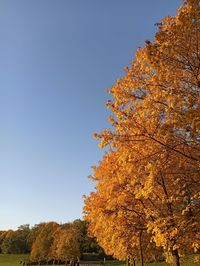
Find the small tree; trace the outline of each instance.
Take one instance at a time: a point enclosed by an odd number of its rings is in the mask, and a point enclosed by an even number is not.
[[[53,222],[49,222],[43,225],[39,233],[36,238],[35,242],[33,244],[30,256],[30,260],[33,261],[44,260],[48,260],[49,256],[49,253],[54,240],[56,230],[60,227],[59,226],[57,223]]]
[[[55,259],[60,259],[66,261],[68,260],[80,258],[80,246],[81,236],[80,231],[75,225],[70,223],[71,224],[66,224],[59,228],[56,233],[54,241],[51,248],[51,256]]]

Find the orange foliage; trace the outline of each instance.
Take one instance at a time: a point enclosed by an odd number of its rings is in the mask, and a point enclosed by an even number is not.
[[[85,200],[85,218],[89,223],[90,233],[94,235],[105,250],[120,259],[128,256],[136,249],[139,230],[142,230],[148,234],[147,239],[151,239],[157,246],[161,247],[172,257],[174,265],[179,265],[179,257],[192,250],[196,245],[200,221],[200,182],[199,178],[200,168],[200,58],[200,6],[198,0],[190,0],[183,3],[175,17],[167,17],[161,22],[153,43],[147,41],[145,47],[137,50],[136,57],[122,79],[118,79],[116,83],[109,91],[114,100],[107,102],[107,106],[113,113],[113,117],[109,118],[114,130],[103,130],[101,134],[95,134],[95,138],[101,138],[100,149],[108,145],[109,149],[98,166],[94,168],[94,174],[93,178],[96,183],[96,191],[91,193]]]

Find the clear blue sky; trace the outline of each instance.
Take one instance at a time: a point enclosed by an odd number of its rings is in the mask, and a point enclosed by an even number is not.
[[[53,220],[59,222],[71,221],[82,216],[83,194],[88,194],[94,186],[86,177],[92,173],[91,166],[96,164],[101,158],[102,152],[98,150],[97,142],[92,138],[92,134],[108,126],[106,120],[108,113],[105,107],[105,102],[108,97],[106,90],[114,83],[116,78],[123,75],[123,67],[129,65],[137,46],[143,46],[146,39],[152,39],[157,27],[153,25],[167,15],[174,15],[182,0],[49,0],[0,0],[0,7],[0,144],[0,179],[1,183],[0,202],[0,229],[16,229],[19,225],[27,223],[32,225],[39,222]]]

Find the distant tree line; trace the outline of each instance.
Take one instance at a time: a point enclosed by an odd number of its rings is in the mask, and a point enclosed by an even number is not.
[[[50,222],[37,224],[30,228],[29,224],[22,225],[16,230],[0,231],[0,253],[7,254],[15,254],[28,253],[30,254],[29,259],[30,262],[43,262],[43,261],[55,263],[68,262],[66,261],[72,260],[76,262],[81,258],[90,254],[100,259],[105,256],[104,252],[100,246],[97,243],[95,239],[88,236],[87,231],[87,222],[77,219],[71,223],[59,224],[55,222]]]

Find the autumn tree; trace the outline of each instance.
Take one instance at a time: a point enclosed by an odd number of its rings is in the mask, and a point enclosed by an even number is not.
[[[29,258],[30,262],[44,262],[51,263],[53,262],[58,263],[62,261],[66,261],[72,258],[80,258],[83,253],[100,253],[104,255],[103,251],[94,238],[89,237],[87,230],[87,222],[78,219],[70,223],[66,223],[60,225],[54,222],[44,223],[37,224],[30,228],[31,227],[27,224],[19,226],[17,230],[0,231],[0,253],[9,254],[31,253]]]
[[[35,242],[33,244],[30,256],[30,259],[31,261],[48,260],[49,256],[50,249],[55,237],[55,233],[59,226],[57,223],[53,222],[48,222],[43,225],[39,233],[36,238]]]
[[[37,237],[45,225],[45,223],[41,223],[39,224],[35,224],[31,229],[27,237],[27,242],[29,253],[31,253],[33,245],[37,238]]]
[[[122,216],[124,220],[130,220],[130,227],[133,228],[143,220],[143,225],[151,240],[164,249],[167,256],[171,258],[174,265],[180,265],[179,256],[186,254],[195,244],[199,230],[197,226],[200,222],[200,213],[199,209],[200,199],[199,163],[200,159],[200,94],[200,9],[199,0],[188,0],[183,3],[175,17],[166,17],[158,26],[158,30],[153,42],[147,41],[145,47],[137,50],[135,58],[132,62],[130,67],[125,69],[125,74],[109,91],[113,99],[107,102],[107,106],[114,114],[109,119],[114,130],[103,130],[101,134],[96,134],[96,137],[101,139],[100,147],[108,146],[108,155],[105,155],[98,167],[94,168],[94,178],[97,183],[96,191],[87,198],[85,210],[86,218],[90,224],[90,230],[101,243],[103,231],[111,232],[116,224],[112,223],[112,215]],[[106,212],[110,214],[101,223],[99,217],[104,216]],[[114,254],[117,249],[116,242],[111,250]],[[105,243],[103,245],[107,246],[109,239],[104,238]],[[114,192],[117,187],[119,194]],[[109,182],[113,183],[110,188]]]
[[[154,256],[156,260],[156,253],[159,254],[158,259],[159,259],[161,253],[156,251],[155,244],[151,244],[149,235],[147,233],[147,226],[146,217],[143,200],[134,198],[133,184],[131,184],[132,180],[128,177],[127,168],[122,167],[123,162],[118,157],[122,155],[121,151],[105,155],[103,160],[97,168],[95,166],[93,179],[98,182],[96,189],[96,193],[93,192],[85,201],[86,205],[84,209],[85,213],[85,217],[89,223],[89,230],[91,234],[96,236],[99,243],[104,249],[106,253],[112,255],[118,259],[125,260],[125,259],[135,261],[140,259],[143,265],[143,260],[152,261]],[[146,251],[142,252],[145,246]],[[154,255],[152,252],[154,250]]]
[[[81,235],[80,231],[78,227],[72,223],[68,223],[61,225],[54,222],[47,222],[49,223],[44,223],[36,226],[35,229],[37,233],[36,239],[33,244],[30,256],[30,261],[38,261],[37,262],[41,261],[45,262],[52,261],[55,263],[57,263],[61,261],[65,261],[73,259],[80,258],[80,249]]]
[[[66,224],[61,226],[57,232],[56,233],[55,239],[53,244],[51,248],[52,252],[54,255],[54,257],[56,257],[62,260],[66,261],[68,260],[80,258],[80,245],[81,237],[79,229],[73,224],[72,223],[68,223]]]

